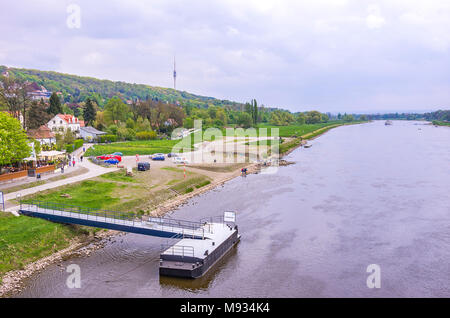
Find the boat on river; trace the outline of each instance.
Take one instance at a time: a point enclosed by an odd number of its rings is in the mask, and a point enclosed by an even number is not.
[[[388,120],[385,122],[385,124],[386,126],[394,124],[391,122],[393,121]]]

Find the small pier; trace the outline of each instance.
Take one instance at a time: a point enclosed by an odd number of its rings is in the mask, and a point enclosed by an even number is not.
[[[201,277],[240,240],[235,220],[235,212],[225,212],[223,216],[214,218],[204,219],[197,222],[181,220],[164,217],[159,218],[151,217],[137,216],[119,212],[98,210],[63,204],[39,201],[31,201],[27,203],[21,203],[19,213],[26,216],[39,218],[58,223],[73,224],[115,230],[125,232],[179,240],[173,245],[166,245],[162,246],[160,258],[160,275],[193,278]]]

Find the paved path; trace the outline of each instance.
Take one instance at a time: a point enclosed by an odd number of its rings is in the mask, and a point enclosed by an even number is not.
[[[109,168],[105,168],[95,164],[86,159],[83,159],[83,162],[78,162],[75,164],[86,168],[89,170],[87,173],[69,178],[48,183],[31,188],[21,190],[16,192],[10,193],[5,195],[6,211],[11,212],[17,211],[19,207],[18,205],[10,206],[12,205],[8,200],[16,199],[18,195],[24,196],[36,193],[42,191],[59,187],[65,185],[77,182],[96,177],[100,175],[118,170],[117,168],[113,167]],[[82,149],[75,151],[76,158],[79,158],[79,156],[82,152]],[[91,144],[85,145],[86,150],[93,145]]]

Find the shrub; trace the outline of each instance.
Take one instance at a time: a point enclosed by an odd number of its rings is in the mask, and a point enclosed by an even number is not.
[[[105,143],[106,141],[111,142],[116,142],[117,140],[117,136],[115,135],[103,135],[101,136],[100,137],[100,141],[101,143]]]
[[[200,188],[210,184],[212,182],[208,180],[206,181],[205,181],[197,185],[196,184],[196,188]]]
[[[67,144],[66,146],[65,144],[65,149],[67,153],[72,153],[74,150],[74,144]]]
[[[84,142],[84,140],[83,139],[79,139],[74,141],[75,149],[75,150],[78,149],[83,146]]]
[[[185,193],[190,193],[194,191],[195,190],[191,187],[190,187],[186,189]]]
[[[125,140],[129,140],[129,141],[133,140],[136,134],[136,132],[132,129],[124,127],[120,127],[122,128],[119,128],[117,133],[120,139]]]
[[[143,132],[139,132],[136,134],[136,138],[139,140],[155,140],[157,137],[157,135],[155,131],[141,131]]]

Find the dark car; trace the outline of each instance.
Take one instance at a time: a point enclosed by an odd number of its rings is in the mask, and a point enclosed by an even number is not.
[[[146,162],[139,162],[138,165],[138,171],[145,171],[150,170],[150,163]]]

